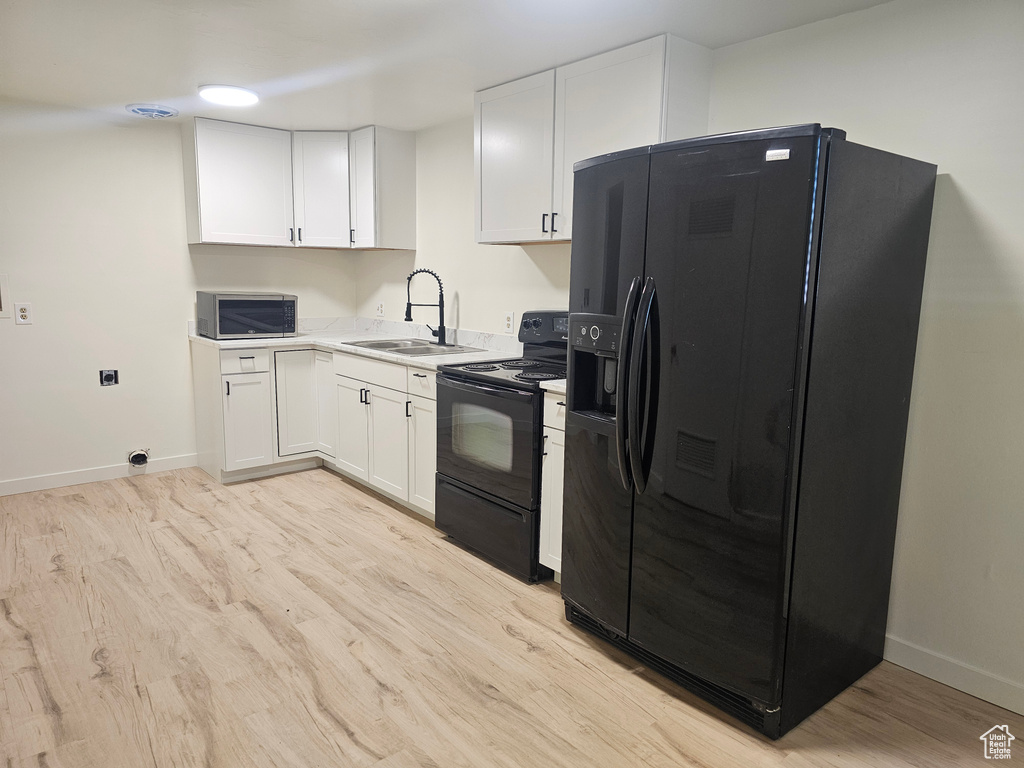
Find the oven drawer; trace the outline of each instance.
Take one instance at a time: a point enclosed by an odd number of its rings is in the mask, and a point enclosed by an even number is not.
[[[520,577],[536,582],[540,574],[538,558],[538,517],[536,513],[482,497],[468,488],[438,473],[435,496],[435,526],[454,539],[489,558]]]
[[[221,373],[225,375],[232,374],[254,372],[270,372],[270,351],[266,348],[260,349],[242,349],[220,350],[220,357]]]

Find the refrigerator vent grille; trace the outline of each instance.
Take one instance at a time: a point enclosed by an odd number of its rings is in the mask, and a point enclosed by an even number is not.
[[[708,681],[654,655],[626,638],[619,636],[612,637],[600,624],[574,607],[568,606],[567,616],[571,622],[609,642],[633,656],[648,667],[679,684],[759,731],[765,732],[765,715],[750,699]]]
[[[702,438],[679,430],[677,434],[676,463],[679,467],[713,478],[715,466],[717,441]]]
[[[700,236],[724,234],[732,233],[734,219],[736,200],[735,196],[692,201],[690,205],[688,234],[692,236]]]

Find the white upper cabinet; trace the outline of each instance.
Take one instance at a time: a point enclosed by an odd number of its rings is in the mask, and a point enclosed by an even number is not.
[[[186,172],[186,199],[189,217],[189,242],[291,246],[293,227],[291,135],[288,131],[196,118],[191,142],[185,141],[186,170],[192,169],[191,180]]]
[[[553,149],[555,74],[553,70],[477,93],[475,101],[476,228],[478,243],[525,242],[550,238],[550,219],[552,195],[552,155]]]
[[[328,131],[287,131],[199,118],[182,129],[188,242],[258,245],[369,249],[415,249],[416,226],[415,134],[372,126],[352,132]]]
[[[577,161],[617,150],[657,143],[661,139],[662,89],[665,54],[665,37],[659,37],[558,68],[555,73],[555,129],[552,239],[561,240],[571,239],[571,221],[573,194],[573,166]]]
[[[300,131],[292,134],[295,244],[308,247],[350,247],[348,141],[347,132],[323,131]]]
[[[415,249],[416,245],[416,174],[415,133],[370,126],[349,133],[349,176],[351,219],[351,247],[361,249]]]
[[[476,200],[476,241],[486,243],[516,243],[571,239],[573,165],[580,160],[633,147],[704,134],[707,130],[711,51],[670,35],[664,35],[477,93],[475,117]]]

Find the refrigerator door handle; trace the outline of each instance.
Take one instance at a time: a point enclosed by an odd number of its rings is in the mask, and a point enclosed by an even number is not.
[[[658,353],[658,322],[656,306],[656,288],[654,278],[647,277],[638,307],[633,335],[631,342],[628,384],[628,449],[631,471],[637,492],[642,494],[646,488],[650,467],[653,444],[655,414],[659,368],[656,357]],[[641,414],[641,404],[640,379],[644,362],[644,352],[650,336],[651,343],[646,356],[651,368],[646,384],[648,397],[644,398],[649,402],[653,413]],[[646,447],[641,445],[641,438],[646,425],[647,429]]]
[[[621,345],[617,370],[615,434],[617,458],[621,482],[626,491],[632,490],[632,480],[629,469],[629,458],[627,450],[628,430],[628,374],[633,330],[636,320],[636,312],[640,291],[640,277],[633,277],[624,307],[623,324],[620,335]]]

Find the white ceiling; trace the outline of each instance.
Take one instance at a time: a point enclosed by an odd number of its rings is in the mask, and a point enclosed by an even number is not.
[[[0,0],[0,97],[51,104],[86,112],[123,116],[125,103],[150,102],[176,107],[179,111],[285,128],[352,128],[372,123],[414,130],[471,114],[474,91],[667,31],[712,49],[880,4],[884,0]],[[234,110],[210,107],[196,97],[196,86],[206,83],[229,83],[253,88],[261,94],[260,105]]]

